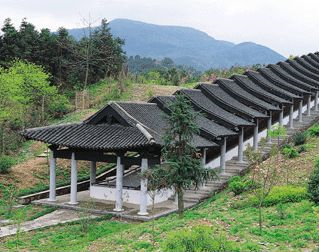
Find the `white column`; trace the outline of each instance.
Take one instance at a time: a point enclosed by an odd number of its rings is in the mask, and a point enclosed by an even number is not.
[[[279,119],[279,126],[283,126],[283,122],[284,112],[284,107],[283,105],[281,112],[280,110]]]
[[[293,118],[294,108],[294,104],[292,104],[290,105],[289,118],[289,128],[292,129],[293,129]]]
[[[96,183],[96,163],[95,161],[91,161],[90,164],[90,183],[91,185],[95,183]]]
[[[311,95],[309,95],[307,101],[307,116],[310,116],[311,114]]]
[[[50,154],[50,184],[49,197],[49,201],[56,201],[56,158],[54,158],[53,151],[51,151]]]
[[[238,151],[238,160],[239,162],[243,162],[243,153],[244,137],[244,129],[245,128],[241,127],[239,133]]]
[[[147,183],[148,182],[147,179],[143,178],[141,180],[140,200],[140,210],[138,213],[138,215],[148,215],[147,208],[147,200],[148,196]],[[145,172],[148,168],[148,159],[144,158],[142,158],[141,167],[141,172]]]
[[[299,105],[299,110],[298,114],[299,118],[299,122],[302,122],[302,114],[303,104],[303,100],[300,100]]]
[[[115,202],[115,206],[114,211],[121,212],[119,211],[123,211],[123,198],[122,194],[123,188],[123,179],[124,167],[121,163],[121,157],[119,156],[117,156],[116,176],[116,185]]]
[[[205,166],[206,164],[206,158],[207,150],[205,147],[203,150],[202,163],[202,165]]]
[[[70,200],[69,204],[78,204],[77,199],[77,160],[75,158],[75,154],[76,153],[72,152],[71,161],[71,185]]]
[[[226,137],[224,137],[222,141],[224,142],[222,143],[221,147],[220,162],[220,166],[221,172],[225,172],[226,158]]]
[[[256,119],[256,123],[254,127],[253,143],[253,149],[256,151],[258,148],[258,130],[259,132],[258,128],[259,126],[258,123],[259,125],[258,119]]]
[[[271,141],[271,137],[269,135],[270,130],[271,132],[272,120],[272,113],[270,110],[269,115],[269,117],[267,121],[267,142],[270,143]]]
[[[315,111],[318,111],[318,99],[319,91],[316,91],[314,104],[315,108]]]

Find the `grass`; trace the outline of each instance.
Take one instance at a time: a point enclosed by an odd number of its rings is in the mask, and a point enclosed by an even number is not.
[[[161,218],[153,222],[141,223],[128,223],[118,219],[91,220],[88,232],[81,232],[81,223],[74,223],[52,227],[21,234],[18,239],[14,237],[5,238],[0,245],[0,250],[19,250],[46,251],[50,250],[65,251],[160,251],[169,233],[200,226],[206,226],[212,229],[214,237],[224,237],[233,243],[235,251],[297,251],[304,250],[310,251],[317,247],[319,240],[318,227],[319,207],[306,199],[293,203],[284,203],[270,206],[264,208],[263,232],[260,236],[258,225],[258,209],[249,204],[244,205],[239,208],[235,206],[254,195],[249,191],[236,196],[227,189],[199,205],[193,209],[187,210],[183,219],[178,218],[175,214]],[[291,175],[289,179],[289,185],[305,186],[307,182],[306,178],[313,166],[313,161],[318,154],[318,148],[309,148],[294,160],[288,160]],[[311,138],[307,140],[312,147],[319,145],[319,138]],[[284,176],[279,176],[284,178],[278,180],[278,184],[286,185],[286,180]],[[280,166],[284,171],[286,163],[281,163]]]

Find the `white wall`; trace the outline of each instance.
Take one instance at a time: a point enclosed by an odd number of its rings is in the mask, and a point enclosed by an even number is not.
[[[115,196],[116,188],[112,188],[101,185],[91,185],[90,190],[90,197],[103,200],[115,201]],[[123,187],[123,202],[128,203],[136,204],[140,204],[140,190],[124,189]],[[155,199],[155,203],[159,203],[165,201],[166,201],[173,195],[173,191],[168,189],[164,189],[166,190],[160,190],[162,191],[156,193]],[[152,200],[150,196],[148,194],[147,205],[152,205]]]
[[[231,160],[233,157],[238,156],[238,146],[235,147],[231,149],[226,152],[226,161]],[[206,168],[216,168],[220,166],[220,156],[217,157],[205,165]],[[253,145],[253,136],[245,141],[244,142],[244,150],[246,149],[248,144]],[[259,132],[258,137],[259,137],[259,141],[262,137],[266,137],[267,135],[267,129],[262,130],[264,131]],[[289,122],[289,113],[288,116],[284,117],[283,120],[283,125],[287,125]],[[293,117],[294,119],[298,117],[298,108],[295,112],[294,110]],[[304,113],[307,109],[307,105],[303,106],[303,111]],[[314,105],[314,101],[311,102],[311,107],[315,106]],[[274,124],[274,125],[278,124],[278,122]],[[227,170],[227,165],[226,168]]]

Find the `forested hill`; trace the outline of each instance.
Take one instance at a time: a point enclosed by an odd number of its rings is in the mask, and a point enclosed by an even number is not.
[[[129,57],[137,55],[154,58],[160,58],[169,57],[177,64],[193,66],[199,70],[205,70],[209,68],[228,68],[235,65],[248,66],[246,65],[274,63],[285,59],[284,57],[273,50],[267,47],[250,42],[235,44],[227,41],[217,40],[203,32],[189,27],[171,26],[156,25],[125,19],[116,19],[110,22],[111,33],[125,40],[125,44],[124,49]],[[83,35],[83,29],[69,29],[71,35],[78,39]]]

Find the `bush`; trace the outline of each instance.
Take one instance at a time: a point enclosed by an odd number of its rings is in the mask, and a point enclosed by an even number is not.
[[[308,135],[313,136],[319,136],[319,124],[316,124],[314,125],[307,130]]]
[[[304,132],[300,132],[296,133],[293,137],[293,141],[295,146],[296,146],[300,145],[305,144],[307,138],[307,134]]]
[[[284,186],[274,186],[270,191],[266,198],[264,200],[264,204],[262,204],[266,207],[278,204],[280,204],[292,202],[299,202],[308,198],[307,189],[307,188],[299,186],[286,185]],[[248,205],[251,206],[258,206],[259,203],[257,198],[254,196],[249,199],[249,201]]]
[[[0,159],[0,174],[8,173],[10,169],[15,163],[15,159],[9,156],[1,156]]]
[[[206,251],[232,251],[237,250],[233,246],[232,242],[228,241],[226,237],[221,237],[218,239],[214,238],[212,229],[206,226],[199,226],[188,230],[181,230],[177,232],[173,232],[169,234],[162,247],[162,251],[177,252],[190,252],[197,251],[195,252]]]
[[[235,176],[230,179],[229,184],[228,186],[230,191],[234,193],[236,195],[238,195],[244,192],[252,189],[257,187],[256,183],[253,180],[249,179],[244,179],[239,176]]]
[[[290,146],[285,146],[282,150],[282,154],[288,158],[290,159],[295,158],[299,156],[299,153],[294,147]]]
[[[315,164],[315,168],[311,175],[310,174],[308,185],[308,193],[310,198],[314,203],[318,204],[319,202],[319,159],[316,159]]]

